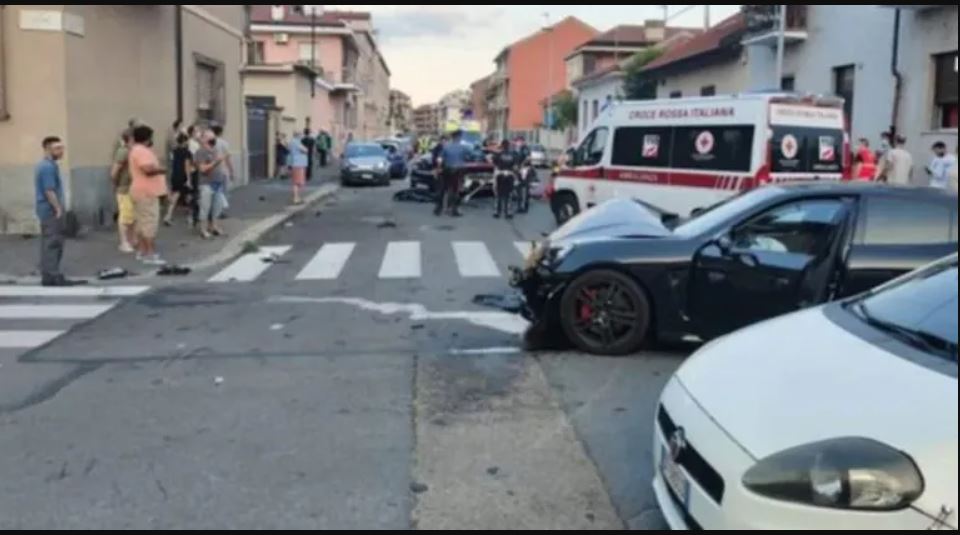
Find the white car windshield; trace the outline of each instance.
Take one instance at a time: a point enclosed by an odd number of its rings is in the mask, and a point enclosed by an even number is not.
[[[754,206],[780,194],[781,190],[777,188],[766,187],[754,190],[717,204],[704,210],[678,226],[674,230],[675,235],[688,238],[702,235],[712,230]]]
[[[852,310],[871,325],[906,343],[931,354],[957,362],[958,328],[958,270],[957,257],[943,262],[877,291],[854,303]]]

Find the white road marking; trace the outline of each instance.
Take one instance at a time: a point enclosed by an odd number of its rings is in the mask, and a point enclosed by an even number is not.
[[[43,345],[57,338],[65,333],[65,331],[0,331],[0,349],[32,349]]]
[[[316,255],[297,276],[297,280],[336,280],[341,274],[347,262],[351,256],[356,246],[356,243],[331,243],[323,246]]]
[[[96,287],[89,286],[60,288],[54,287],[30,286],[0,286],[0,297],[17,298],[33,297],[46,298],[56,297],[65,298],[134,297],[151,290],[149,286],[130,286]]]
[[[465,349],[454,349],[450,351],[451,355],[462,356],[473,356],[496,355],[507,355],[518,354],[523,352],[522,348],[512,347],[493,347],[491,348]]]
[[[282,256],[290,250],[291,246],[277,246],[275,247],[263,247],[256,253],[248,254],[240,257],[229,266],[209,280],[210,283],[249,282],[254,281],[272,266],[271,259]]]
[[[455,242],[452,244],[460,275],[466,278],[495,278],[500,277],[500,272],[497,265],[486,246],[483,242]]]
[[[388,244],[379,275],[379,279],[416,279],[422,276],[421,246],[419,242],[392,242]]]
[[[0,305],[0,319],[9,320],[74,320],[95,318],[105,313],[114,307],[116,303],[88,305]]]
[[[407,314],[411,321],[429,321],[462,320],[478,326],[500,331],[508,334],[521,335],[527,330],[530,324],[519,315],[502,312],[479,312],[467,311],[431,312],[422,304],[378,303],[363,298],[316,298],[277,296],[270,299],[269,303],[282,304],[340,304],[354,306],[361,309],[386,315]]]
[[[532,242],[514,242],[515,247],[519,252],[525,259],[529,256],[532,251],[534,246]]]

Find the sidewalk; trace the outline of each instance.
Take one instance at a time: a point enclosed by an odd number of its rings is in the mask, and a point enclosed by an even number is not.
[[[172,227],[161,227],[158,239],[158,251],[168,263],[199,270],[207,269],[239,255],[247,242],[255,242],[266,233],[317,202],[336,193],[339,189],[334,180],[337,167],[328,167],[310,184],[305,192],[306,204],[296,207],[289,206],[291,195],[289,181],[255,182],[230,192],[229,218],[220,223],[228,236],[204,241],[188,226],[186,211],[178,211]],[[157,268],[141,265],[132,255],[120,253],[117,248],[118,242],[116,228],[84,229],[79,238],[67,240],[62,267],[68,278],[95,280],[97,273],[104,269],[123,268],[129,272],[128,281],[155,276]],[[0,284],[32,284],[38,282],[39,237],[0,236]]]

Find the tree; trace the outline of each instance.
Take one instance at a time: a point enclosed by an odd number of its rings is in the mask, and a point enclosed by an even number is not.
[[[656,98],[657,82],[655,79],[643,72],[644,67],[659,58],[663,53],[663,48],[651,47],[637,54],[629,60],[625,69],[626,75],[624,86],[624,91],[625,95],[628,100],[648,100]]]
[[[578,111],[579,109],[578,102],[570,92],[564,92],[553,101],[553,129],[562,131],[577,126],[578,122]]]

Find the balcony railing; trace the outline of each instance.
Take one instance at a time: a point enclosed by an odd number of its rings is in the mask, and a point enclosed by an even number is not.
[[[757,44],[772,46],[776,46],[779,40],[780,26],[780,18],[782,5],[744,5],[743,10],[747,20],[747,32],[743,42],[746,46]],[[786,25],[784,37],[787,44],[805,41],[808,36],[808,5],[786,5]]]

